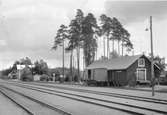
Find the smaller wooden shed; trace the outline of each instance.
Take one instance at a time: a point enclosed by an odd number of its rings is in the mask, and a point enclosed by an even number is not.
[[[136,82],[148,82],[148,84],[151,80],[151,61],[144,55],[137,55],[133,56],[124,56],[107,60],[99,60],[94,62],[87,67],[85,71],[86,71],[86,79],[89,80],[93,80],[99,82],[107,82],[111,84],[112,85],[116,85],[120,86],[136,84]],[[160,74],[160,70],[158,66],[156,65],[154,65],[154,70],[155,78],[158,78]]]

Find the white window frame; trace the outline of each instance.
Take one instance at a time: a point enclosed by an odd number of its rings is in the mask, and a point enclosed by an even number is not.
[[[138,58],[138,67],[145,67],[145,59],[144,58],[140,58],[139,60]],[[141,66],[139,62],[142,60],[143,62],[143,66],[142,64]]]
[[[137,74],[137,81],[147,81],[147,69],[145,68],[137,68],[136,72]],[[145,79],[143,80],[139,80],[138,71],[141,71],[139,70],[144,70],[145,72]]]

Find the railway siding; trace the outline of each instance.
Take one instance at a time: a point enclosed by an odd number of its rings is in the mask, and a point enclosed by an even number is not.
[[[67,87],[55,86],[52,87],[40,84],[27,83],[23,82],[4,82],[4,86],[9,88],[13,90],[19,91],[20,93],[24,92],[31,97],[33,97],[39,95],[44,98],[42,98],[38,97],[44,102],[48,102],[52,104],[56,104],[55,103],[58,98],[62,98],[62,100],[70,100],[69,102],[73,104],[78,103],[85,103],[84,106],[88,104],[89,106],[91,105],[98,106],[102,108],[107,108],[124,112],[130,114],[149,114],[154,115],[163,114],[167,114],[167,109],[166,111],[167,105],[167,101],[162,99],[151,98],[122,94],[118,94],[96,91],[70,87],[70,88]],[[68,103],[64,103],[65,105],[62,104],[58,102],[57,101],[57,106],[61,105],[62,108],[64,108],[69,111],[70,109],[65,107],[65,106]],[[53,97],[55,101],[53,101],[45,99],[47,97],[45,96],[52,97]],[[75,113],[73,110],[71,113]],[[28,94],[33,93],[30,95]]]
[[[66,97],[67,98],[74,99],[79,101],[83,101],[87,103],[91,103],[100,105],[101,106],[106,106],[104,107],[119,109],[120,107],[122,111],[127,111],[128,113],[128,111],[132,113],[132,112],[136,113],[147,114],[154,114],[163,113],[167,113],[167,111],[163,111],[165,107],[161,110],[161,109],[150,108],[148,107],[152,105],[149,103],[142,102],[141,104],[137,104],[139,103],[135,101],[133,103],[132,100],[123,99],[110,97],[106,96],[105,98],[103,95],[103,97],[99,95],[91,94],[92,95],[88,94],[83,94],[77,95],[77,92],[75,92],[75,94],[70,91],[69,93],[67,90],[65,94],[65,91],[61,92],[61,91],[54,92],[54,90],[49,91],[51,90],[48,88],[43,89],[38,87],[35,88],[35,87],[26,86],[22,85],[24,88],[28,88],[32,90],[34,90],[41,91],[45,93],[54,94],[60,96]],[[146,104],[147,106],[143,105]],[[111,101],[108,101],[109,99]],[[108,100],[106,100],[107,98]],[[74,95],[71,95],[72,94]],[[87,96],[88,95],[90,96]],[[95,98],[92,98],[93,97]]]
[[[21,93],[8,88],[3,86],[1,86],[1,91],[9,98],[16,103],[25,110],[31,115],[70,115],[69,113],[63,112],[57,109],[58,108],[51,107],[51,106],[34,99],[25,95]]]
[[[132,115],[136,114],[138,115],[142,115],[144,114],[133,112],[134,111],[125,110],[124,112],[124,110],[120,108],[121,109],[116,109],[113,104],[113,107],[110,106],[110,107],[106,105],[106,106],[103,104],[98,104],[95,100],[94,102],[89,100],[81,101],[81,99],[72,99],[72,97],[70,98],[65,98],[65,96],[51,95],[47,93],[42,92],[38,92],[34,90],[30,89],[27,89],[23,87],[20,87],[7,85],[6,87],[13,89],[19,92],[21,92],[34,98],[35,97],[38,95],[40,95],[39,98],[39,100],[42,100],[46,102],[46,101],[51,104],[55,104],[55,103],[59,104],[71,112],[72,115],[86,115],[84,114],[90,115],[94,114],[99,115],[103,114],[104,115],[108,115],[110,113],[124,115],[128,115],[132,114]],[[47,98],[50,97],[49,99]],[[61,102],[60,100],[61,97]],[[75,98],[74,96],[73,98]]]
[[[25,109],[21,107],[6,96],[1,90],[0,88],[0,115],[29,115],[29,114]]]

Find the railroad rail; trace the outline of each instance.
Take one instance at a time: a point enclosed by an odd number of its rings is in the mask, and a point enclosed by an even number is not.
[[[0,92],[6,97],[9,99],[17,105],[24,110],[30,115],[34,115],[32,111],[31,113],[31,110],[27,109],[25,106],[18,102],[10,96],[9,97],[9,93],[8,95],[4,90],[5,89],[0,88]]]
[[[25,83],[20,83],[20,85],[18,84],[13,84],[13,85],[26,88],[28,89],[35,90],[41,92],[50,94],[55,95],[61,96],[67,98],[69,98],[75,100],[82,101],[88,103],[95,104],[100,106],[104,106],[110,108],[112,108],[131,113],[133,114],[145,114],[144,110],[145,111],[150,113],[151,112],[158,114],[159,113],[163,114],[167,114],[167,111],[163,111],[156,109],[152,109],[138,106],[134,105],[127,104],[125,103],[121,103],[113,101],[106,100],[92,97],[80,95],[78,94],[66,93],[62,91],[56,91],[55,89],[53,90],[39,87],[33,86],[35,85],[31,86],[29,86],[33,84],[26,84],[25,86]],[[110,106],[104,105],[106,104],[102,104],[100,103],[105,103],[109,104],[113,103],[111,104],[121,105],[123,108],[116,107]],[[153,100],[148,100],[146,101],[154,103]],[[161,104],[165,104],[167,102],[160,102]],[[137,108],[138,112],[134,111],[135,108],[136,110]],[[124,97],[120,97],[119,95],[119,98],[126,98]],[[127,109],[127,107],[129,107],[132,109]],[[157,101],[157,99],[155,103],[159,103]],[[67,90],[71,90],[73,89],[69,89]],[[91,92],[87,92],[85,93],[89,93]],[[126,106],[126,110],[124,107]],[[77,91],[79,91],[78,89]],[[60,87],[59,88],[60,90]],[[143,113],[142,112],[143,110]]]
[[[166,105],[167,104],[167,100],[159,99],[152,98],[146,97],[136,96],[124,94],[113,93],[109,92],[111,93],[106,92],[96,91],[84,89],[81,89],[77,88],[79,89],[66,87],[57,86],[49,85],[49,86],[44,84],[36,83],[31,83],[21,82],[24,84],[29,84],[27,85],[31,84],[34,85],[47,87],[49,88],[53,88],[67,90],[79,92],[82,92],[94,94],[106,96],[117,97],[121,98],[125,98],[139,101],[143,101],[155,103],[164,104]]]
[[[58,108],[53,105],[47,103],[31,97],[19,92],[9,88],[2,85],[0,85],[0,92],[7,97],[16,104],[27,112],[28,114],[33,115],[44,115],[49,113],[49,115],[71,115],[71,113],[69,113]],[[35,105],[35,109],[34,107]]]
[[[127,87],[111,87],[117,89],[131,90],[134,91],[132,90],[139,91],[152,92],[152,90],[146,89],[137,88]],[[41,82],[29,82],[32,83],[37,84],[41,84],[52,85],[59,84],[61,83],[53,82],[43,82],[39,81]],[[155,88],[155,92],[159,93],[163,93],[161,94],[166,93],[167,93],[167,90],[156,90]],[[84,85],[76,84],[72,84],[75,86],[83,86],[86,87]],[[69,84],[63,84],[66,85],[71,85]],[[92,86],[87,86],[90,87]],[[19,82],[18,80],[17,82]]]

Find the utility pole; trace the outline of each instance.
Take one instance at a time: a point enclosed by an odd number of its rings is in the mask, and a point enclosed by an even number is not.
[[[154,65],[153,58],[154,60],[153,49],[153,42],[152,29],[152,16],[150,16],[150,35],[151,49],[151,75],[152,89],[152,96],[154,96],[155,95],[154,90]]]

